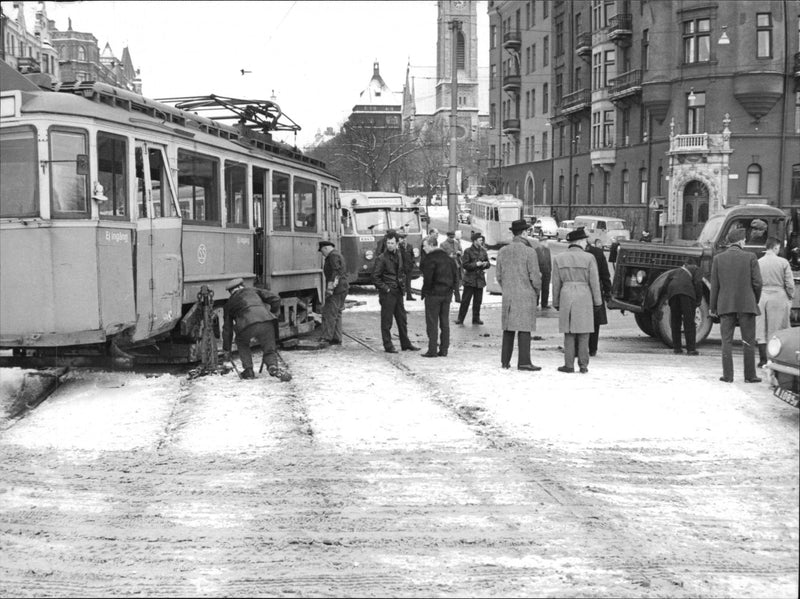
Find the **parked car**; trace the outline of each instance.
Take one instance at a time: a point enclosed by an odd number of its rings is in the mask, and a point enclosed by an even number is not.
[[[463,210],[459,211],[457,216],[458,218],[458,222],[465,224],[470,224],[471,220],[471,210],[468,208],[464,208]]]
[[[766,366],[770,372],[770,382],[773,387],[773,392],[776,397],[795,407],[800,407],[800,333],[800,329],[790,327],[776,332],[767,344],[767,352],[770,359]]]
[[[558,225],[554,218],[547,216],[543,216],[541,217],[537,217],[537,219],[533,226],[533,234],[541,238],[557,238]]]
[[[600,239],[600,244],[604,249],[609,249],[612,243],[630,239],[630,233],[625,224],[624,220],[619,218],[602,216],[585,216],[576,216],[573,224],[574,228],[584,227],[588,237],[590,244],[597,245],[595,240]]]
[[[565,240],[568,234],[575,229],[574,224],[574,220],[562,220],[557,229],[556,236],[557,241]]]

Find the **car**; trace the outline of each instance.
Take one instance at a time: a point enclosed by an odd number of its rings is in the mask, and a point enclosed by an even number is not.
[[[800,336],[798,327],[790,327],[775,332],[767,345],[767,353],[769,357],[766,367],[770,373],[770,383],[773,388],[773,392],[776,397],[794,407],[800,407]]]
[[[546,216],[538,217],[533,226],[533,234],[541,238],[556,238],[558,229],[557,223],[553,217]]]
[[[568,234],[575,229],[574,224],[574,220],[562,220],[557,229],[556,236],[557,241],[565,240]]]
[[[459,211],[457,216],[458,218],[458,222],[465,224],[470,224],[471,220],[471,212],[469,208],[466,208],[460,211]]]
[[[624,220],[619,218],[603,216],[593,216],[585,215],[575,217],[573,225],[575,228],[584,227],[589,239],[589,243],[593,245],[598,245],[595,240],[600,239],[599,246],[605,249],[609,249],[613,243],[630,239],[630,233],[625,224]]]

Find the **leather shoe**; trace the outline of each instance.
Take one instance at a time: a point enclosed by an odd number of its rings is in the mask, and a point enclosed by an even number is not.
[[[580,367],[580,373],[584,374],[587,373],[588,373],[588,368],[586,367]]]
[[[590,350],[589,355],[591,357],[595,357],[597,353],[596,351],[592,352]]]
[[[401,349],[404,351],[419,351],[420,349],[419,347],[412,345],[408,345],[410,346],[404,347]]]
[[[687,350],[687,355],[692,356],[698,356],[699,354],[700,353],[696,350]]]
[[[448,353],[448,351],[446,350],[440,350],[437,355],[440,357],[447,357]]]
[[[501,366],[503,369],[508,369],[510,368],[510,364],[506,364],[505,363],[501,364]]]
[[[762,379],[759,377],[755,377],[751,378],[746,378],[745,381],[747,383],[758,383],[762,382]]]
[[[533,371],[531,372],[539,371],[543,368],[534,365],[532,364],[524,364],[526,365],[522,365],[518,366],[518,370],[523,371]]]
[[[458,325],[463,325],[463,320],[455,320],[454,323]]]
[[[416,298],[412,297],[408,297],[407,296],[406,301],[416,301]]]
[[[421,357],[431,358],[438,357],[438,354],[436,353],[426,352],[419,355],[423,356]]]
[[[395,347],[391,347],[389,348],[385,348],[385,352],[388,353],[398,353],[398,351]]]
[[[485,323],[481,320],[474,320],[473,319],[472,324],[482,325]]]
[[[556,369],[560,372],[569,373],[573,373],[575,372],[574,368],[572,368],[565,366],[561,366]]]
[[[720,381],[728,383],[732,383],[733,381],[733,379],[729,379],[723,376],[719,378]]]

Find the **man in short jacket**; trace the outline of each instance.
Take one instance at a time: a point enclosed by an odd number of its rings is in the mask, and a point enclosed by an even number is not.
[[[385,241],[385,250],[377,257],[372,275],[373,283],[379,291],[379,300],[381,307],[381,331],[384,350],[389,353],[397,353],[391,337],[392,319],[396,322],[402,350],[419,350],[410,341],[407,330],[407,314],[404,306],[405,276],[404,257],[398,247],[398,237],[396,231],[391,231],[386,234]]]
[[[449,326],[449,312],[453,294],[457,281],[456,267],[454,261],[438,245],[438,240],[432,237],[423,239],[423,250],[426,254],[426,259],[423,264],[422,273],[423,277],[422,294],[425,305],[426,328],[428,339],[428,351],[420,355],[427,358],[444,357],[448,355],[450,331]],[[441,338],[437,348],[437,338],[441,329]]]
[[[342,314],[346,297],[349,290],[349,284],[344,259],[340,253],[335,250],[335,246],[332,242],[325,240],[318,243],[318,251],[322,253],[324,258],[323,270],[326,282],[325,301],[322,311],[321,341],[325,344],[337,345],[342,343]]]
[[[681,335],[681,322],[685,333],[687,354],[691,356],[700,355],[696,348],[696,329],[695,316],[696,310],[700,305],[703,295],[702,276],[693,257],[687,257],[681,267],[668,272],[664,287],[664,292],[670,308],[670,323],[673,342],[673,353],[682,354]]]
[[[474,232],[471,237],[472,245],[465,250],[462,257],[462,264],[464,272],[463,279],[463,291],[456,324],[462,325],[472,300],[472,324],[484,324],[480,317],[480,309],[482,304],[483,290],[486,286],[485,271],[490,268],[488,254],[484,246],[485,238],[481,232]]]

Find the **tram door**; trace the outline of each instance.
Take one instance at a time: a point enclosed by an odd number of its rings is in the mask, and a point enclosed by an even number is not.
[[[175,188],[163,146],[137,140],[135,152],[138,218],[134,269],[137,319],[133,341],[141,340],[171,329],[181,316],[183,272],[181,264],[181,245],[182,223],[176,199]]]
[[[264,284],[266,280],[266,265],[265,256],[266,240],[265,236],[266,226],[266,206],[267,170],[253,166],[252,190],[253,206],[253,225],[255,229],[254,258],[254,262],[253,271],[256,275],[256,284]]]

